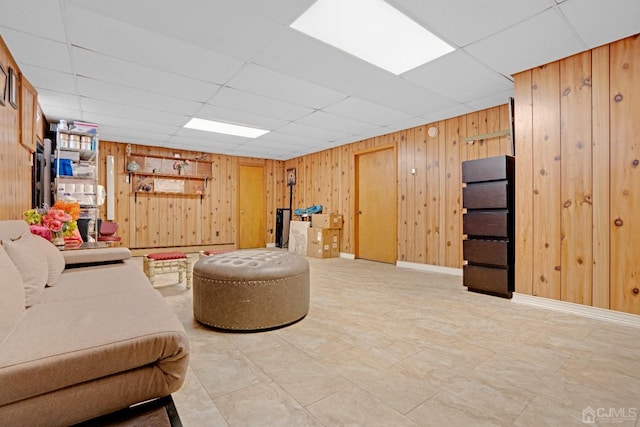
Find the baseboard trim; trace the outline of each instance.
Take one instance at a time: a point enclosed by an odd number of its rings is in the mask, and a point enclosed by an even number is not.
[[[267,243],[266,246],[268,248],[275,248],[276,246],[276,244],[274,243]]]
[[[570,302],[560,301],[547,298],[516,293],[513,293],[512,302],[572,314],[637,328],[640,328],[640,316],[601,308],[572,303]]]
[[[339,257],[342,258],[354,260],[355,259],[355,255],[353,254],[340,252],[340,253]]]
[[[425,264],[416,263],[401,261],[397,261],[396,266],[401,268],[405,268],[419,270],[423,271],[440,273],[458,276],[463,276],[463,270],[458,268],[440,266]]]

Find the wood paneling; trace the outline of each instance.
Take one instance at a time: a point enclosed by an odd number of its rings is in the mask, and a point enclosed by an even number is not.
[[[609,101],[610,97],[609,84],[609,46],[605,45],[592,51],[592,151],[592,162],[593,194],[592,198],[593,212],[593,246],[592,253],[593,259],[592,282],[592,306],[610,309],[610,192],[609,186],[610,164],[610,156],[609,149],[610,143],[609,132],[610,126]]]
[[[640,245],[637,240],[640,235],[640,143],[638,137],[640,127],[638,119],[640,115],[640,35],[612,44],[610,50],[610,93],[612,101],[610,105],[610,127],[611,143],[610,147],[611,237],[611,308],[622,311],[640,314]]]
[[[487,157],[490,153],[511,154],[511,143],[501,144],[501,138],[493,138],[469,144],[462,142],[462,138],[509,128],[508,119],[500,119],[508,109],[507,104],[485,110],[345,145],[323,152],[288,160],[284,164],[285,169],[295,167],[298,171],[298,183],[294,188],[293,209],[321,203],[327,199],[325,185],[329,180],[324,178],[321,182],[313,178],[316,174],[330,173],[333,190],[329,205],[325,205],[325,212],[334,212],[343,214],[345,221],[342,234],[341,252],[354,253],[354,170],[354,157],[357,152],[391,144],[397,147],[397,231],[398,235],[397,258],[402,261],[458,268],[462,268],[462,251],[461,160]],[[324,168],[318,158],[329,157],[337,159],[331,168]],[[428,131],[433,126],[438,132],[430,137]],[[307,180],[312,180],[314,184],[308,185]]]
[[[589,51],[560,61],[561,119],[561,200],[562,204],[561,213],[561,300],[582,304],[591,305],[592,297],[592,188],[592,177],[591,104],[591,55]],[[578,122],[581,126],[572,126]]]
[[[640,38],[635,36],[515,75],[517,204],[516,291],[593,306],[640,314],[640,246],[636,241],[640,231],[640,185],[640,146],[636,136],[640,131],[640,102]]]
[[[640,44],[637,35],[567,59],[515,75],[515,140],[517,201],[516,292],[550,297],[640,314],[640,297],[633,292],[640,287],[640,246],[634,243],[640,232],[640,185],[639,148],[636,135],[640,132],[640,77]],[[148,196],[135,199],[126,181],[124,143],[100,142],[100,182],[104,184],[105,156],[112,153],[116,161],[116,217],[123,246],[138,248],[172,245],[203,245],[236,244],[237,173],[239,164],[253,164],[265,167],[265,205],[268,243],[274,243],[273,226],[276,208],[289,206],[288,189],[284,180],[284,169],[297,167],[298,184],[294,187],[293,208],[322,203],[327,212],[343,213],[345,219],[340,251],[354,254],[354,152],[394,143],[398,153],[398,230],[404,234],[396,249],[405,261],[461,268],[461,197],[460,162],[464,160],[512,153],[508,136],[476,141],[471,145],[462,143],[461,138],[510,128],[507,104],[350,144],[284,162],[209,154],[207,159],[212,161],[212,177],[203,200],[188,197]],[[20,112],[8,104],[0,108],[0,219],[17,219],[31,205],[31,177],[30,154],[20,143]],[[19,72],[18,66],[0,38],[0,63]],[[178,150],[141,146],[134,151],[171,156]],[[425,134],[432,125],[440,131],[433,137]],[[184,158],[201,154],[183,151]]]
[[[20,110],[14,108],[7,100],[5,105],[0,105],[0,166],[0,215],[0,220],[13,219],[21,219],[24,211],[31,208],[31,167],[30,163],[31,155],[28,149],[20,144]],[[11,55],[3,39],[0,36],[0,62],[8,74],[9,66],[20,75],[17,64]]]
[[[532,70],[533,106],[533,188],[534,247],[533,260],[536,269],[533,282],[533,295],[556,299],[560,299],[560,238],[561,232],[560,203],[560,120],[559,63],[553,63]]]
[[[429,126],[422,126],[427,130],[426,143],[426,168],[425,172],[419,169],[417,171],[419,179],[426,184],[426,193],[423,218],[426,237],[425,245],[424,249],[426,254],[424,263],[432,265],[439,265],[440,261],[439,251],[440,243],[440,231],[439,224],[441,200],[442,193],[440,187],[441,178],[439,152],[439,135],[431,136],[427,133],[430,127],[439,128],[434,125]],[[425,178],[420,178],[423,173]]]
[[[466,118],[454,118],[446,121],[445,164],[446,173],[444,177],[445,185],[444,204],[445,202],[445,216],[440,218],[441,226],[444,226],[446,239],[444,251],[444,266],[460,268],[462,259],[461,252],[462,230],[461,223],[462,219],[461,210],[461,165],[460,152],[461,148],[460,141],[460,124],[464,121],[466,125]]]
[[[516,233],[515,250],[516,254],[515,281],[515,288],[516,292],[529,295],[533,295],[533,173],[532,169],[533,159],[533,144],[532,76],[532,71],[527,71],[514,76],[515,111],[515,127],[514,132],[515,136],[516,184],[517,192],[516,201]]]
[[[106,182],[105,168],[107,155],[113,155],[115,159],[116,220],[120,225],[118,232],[122,239],[121,245],[133,248],[189,247],[223,245],[235,245],[237,241],[237,185],[239,165],[258,166],[264,169],[264,215],[266,222],[263,227],[266,243],[275,243],[275,209],[283,206],[284,184],[283,162],[263,159],[245,158],[213,154],[208,154],[204,160],[211,162],[211,179],[207,182],[204,197],[182,195],[138,193],[137,201],[132,189],[132,184],[127,182],[128,176],[126,169],[126,144],[118,142],[100,141],[100,183]],[[202,155],[201,153],[155,147],[132,145],[132,153],[171,157],[176,153],[187,159]],[[100,214],[105,215],[104,206]]]

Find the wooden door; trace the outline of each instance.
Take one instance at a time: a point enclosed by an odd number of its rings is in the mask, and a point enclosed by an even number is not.
[[[238,245],[240,249],[253,248],[261,248],[266,246],[265,211],[264,188],[264,170],[262,166],[240,166],[239,171],[238,199],[239,233]]]
[[[397,188],[396,156],[393,147],[356,154],[355,160],[356,178],[356,229],[356,257],[376,261],[388,263],[395,263],[397,258],[397,226],[396,222]]]

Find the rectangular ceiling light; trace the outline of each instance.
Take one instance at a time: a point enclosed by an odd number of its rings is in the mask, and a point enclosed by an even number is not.
[[[267,130],[260,129],[220,122],[197,118],[193,118],[183,127],[187,128],[230,135],[252,138],[256,138],[270,132]]]
[[[395,74],[400,74],[451,52],[455,49],[437,37],[423,27],[382,0],[318,0],[290,26],[295,29],[358,57]]]

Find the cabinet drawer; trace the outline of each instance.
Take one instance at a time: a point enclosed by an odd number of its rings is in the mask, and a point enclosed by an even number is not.
[[[497,240],[479,240],[471,239],[463,241],[463,249],[464,259],[468,261],[471,264],[480,264],[490,266],[501,267],[505,268],[509,266],[509,242],[506,240],[501,241]]]
[[[508,210],[476,210],[467,212],[463,217],[463,233],[469,236],[509,237],[509,231]]]
[[[468,183],[475,182],[485,181],[504,180],[509,179],[513,176],[515,164],[515,158],[510,156],[498,156],[493,157],[466,161],[462,162],[462,182]]]
[[[463,207],[470,209],[505,208],[509,208],[508,191],[508,182],[507,180],[482,183],[470,183],[463,190]]]
[[[512,288],[509,282],[509,271],[506,269],[491,268],[471,265],[465,265],[463,268],[463,283],[470,290],[478,291],[503,296],[510,298],[512,295]]]

